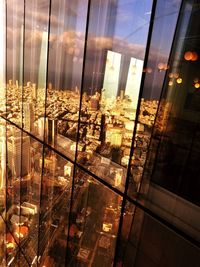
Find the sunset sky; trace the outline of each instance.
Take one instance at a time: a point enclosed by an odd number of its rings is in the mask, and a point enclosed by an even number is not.
[[[102,1],[92,0],[91,5],[89,19],[89,31],[86,56],[87,68],[85,73],[86,87],[90,87],[95,80],[97,85],[103,78],[102,72],[105,67],[105,56],[108,49],[126,56],[144,60],[152,5],[152,0],[110,0]],[[49,57],[48,74],[49,80],[57,89],[80,87],[82,71],[83,52],[85,40],[85,31],[87,11],[87,0],[77,0],[73,1],[59,0],[51,0],[51,6],[50,40],[49,47]],[[24,62],[24,73],[25,81],[31,81],[38,84],[38,66],[44,66],[47,61],[47,49],[44,49],[44,43],[47,45],[48,31],[49,13],[49,5],[50,1],[44,0],[39,0],[35,1],[26,1],[25,13]],[[24,6],[23,1],[15,0],[7,0],[7,12],[13,16],[7,16],[7,73],[9,79],[19,80],[19,73],[21,61],[20,48],[22,37]],[[180,0],[162,0],[162,5],[158,3],[155,24],[156,32],[153,36],[152,47],[151,53],[153,53],[154,47],[161,60],[167,60],[175,23],[168,25],[165,19],[166,16],[170,17],[172,22],[176,22]],[[152,54],[153,64],[158,60]],[[4,21],[3,11],[0,21]],[[2,7],[5,1],[1,1]],[[158,51],[159,46],[163,49]],[[165,6],[163,9],[163,2]]]

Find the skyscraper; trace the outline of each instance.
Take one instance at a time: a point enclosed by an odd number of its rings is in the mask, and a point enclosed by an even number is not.
[[[21,138],[21,132],[17,129],[11,132],[12,136],[8,137],[7,144],[7,148],[8,166],[10,167],[13,177],[18,178],[23,177],[29,174],[30,170],[30,139],[28,136],[24,137]]]
[[[35,116],[34,112],[33,103],[27,103],[29,102],[23,104],[24,121],[24,129],[29,132],[34,132],[34,120],[35,122],[34,114]]]

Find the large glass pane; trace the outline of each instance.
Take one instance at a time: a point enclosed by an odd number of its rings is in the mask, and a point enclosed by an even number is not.
[[[116,261],[119,266],[134,266],[135,261],[137,253],[137,250],[139,245],[141,232],[144,218],[144,212],[138,208],[134,205],[127,201],[125,205],[125,209],[123,215],[123,221],[121,231],[120,233],[118,246],[116,252]]]
[[[21,183],[22,177],[21,172],[22,140],[22,131],[16,127],[8,123],[6,133],[6,140],[7,158],[6,163],[7,180],[6,184],[7,188],[6,201],[6,218],[8,227],[15,238],[19,241],[19,236],[20,228],[19,230],[20,220],[20,213],[21,193],[20,195],[21,189]]]
[[[25,23],[24,58],[24,77],[23,100],[23,126],[25,130],[43,139],[44,131],[45,102],[47,71],[48,35],[49,9],[49,0],[38,1],[40,0],[34,0],[32,1],[27,1],[25,11]]]
[[[145,266],[158,267],[162,266],[171,267],[181,266],[186,267],[191,265],[197,267],[198,265],[198,259],[200,255],[200,250],[189,242],[188,242],[183,238],[179,236],[176,232],[165,226],[153,218],[137,207],[136,209],[131,203],[127,202],[126,205],[126,210],[123,217],[123,225],[121,234],[120,247],[119,251],[117,251],[117,263],[121,266],[128,266],[141,267]]]
[[[38,249],[39,247],[38,255],[41,259],[39,261],[41,265],[50,266],[57,266],[55,265],[58,261],[61,266],[65,266],[65,259],[67,243],[68,225],[68,218],[71,196],[72,179],[73,171],[73,165],[60,156],[54,152],[46,148],[45,150],[42,183],[41,199],[40,222],[39,240]]]
[[[22,252],[27,255],[27,259],[30,264],[37,255],[38,243],[39,213],[40,200],[41,170],[40,162],[42,159],[42,145],[19,130],[19,129],[10,125],[7,128],[7,157],[8,161],[7,170],[7,204],[6,217],[8,226],[16,241],[21,247]]]
[[[7,227],[5,222],[0,215],[0,238],[1,236],[0,243],[0,263],[2,267],[10,266],[14,267],[15,266],[21,266],[28,267],[29,265],[27,261],[26,256],[22,253],[21,253],[15,238],[11,233]]]
[[[184,12],[181,21],[182,25],[177,36],[177,41],[173,50],[173,57],[169,72],[169,76],[173,76],[170,80],[173,85],[166,84],[156,124],[161,126],[155,130],[162,135],[159,144],[154,180],[175,192],[200,205],[200,200],[198,192],[200,185],[198,180],[199,174],[197,162],[199,157],[199,143],[198,145],[200,111],[197,103],[199,98],[198,81],[199,55],[198,44],[200,39],[198,35],[197,19],[200,12],[199,8],[191,1],[187,1],[183,10]],[[176,156],[172,153],[176,149]],[[177,78],[174,77],[174,72],[177,76]],[[170,168],[170,178],[168,174]],[[194,177],[190,183],[191,177]],[[191,60],[189,56],[191,52]],[[168,115],[164,114],[168,111]]]
[[[200,10],[195,1],[184,1],[178,26],[169,67],[164,85],[163,92],[153,133],[153,139],[148,160],[150,166],[151,172],[147,169],[145,176],[147,183],[142,185],[141,192],[146,193],[146,200],[145,204],[184,231],[195,239],[200,240],[199,230],[200,232],[199,223],[200,213],[199,209],[200,201],[199,195],[200,183],[199,175],[200,171],[198,162],[200,154],[199,137],[200,130],[199,123],[200,119],[199,104],[199,75],[198,70],[200,65],[199,62],[199,18]],[[146,185],[148,184],[148,191]]]
[[[0,57],[2,61],[1,63],[0,72],[0,115],[6,117],[6,7],[5,0],[4,0],[0,2],[0,45],[1,43],[0,50]]]
[[[24,15],[24,1],[12,0],[7,0],[6,19],[6,24],[7,22],[6,29],[6,59],[7,59],[6,63],[7,85],[7,118],[18,125],[22,127],[22,105],[23,71],[23,63],[24,53],[23,49],[24,33],[23,21]]]
[[[162,0],[157,2],[151,40],[147,66],[144,70],[145,77],[141,101],[140,102],[140,107],[138,121],[136,129],[136,134],[134,142],[134,149],[131,164],[131,170],[129,182],[129,195],[132,197],[136,197],[136,193],[140,191],[141,182],[145,183],[142,179],[145,163],[147,168],[146,159],[149,152],[149,145],[156,114],[166,72],[168,68],[168,60],[173,40],[175,30],[181,2],[180,0],[176,1],[168,1]]]
[[[3,267],[7,266],[6,265],[7,255],[6,257],[7,250],[6,252],[7,247],[6,236],[6,225],[4,221],[0,215],[0,265]]]
[[[74,184],[73,202],[70,219],[69,238],[67,253],[67,262],[69,266],[112,266],[114,257],[116,238],[118,232],[118,228],[121,208],[121,197],[109,189],[93,179],[93,178],[77,168]]]
[[[25,267],[29,267],[30,265],[27,260],[26,256],[18,250],[16,253],[16,250],[14,254],[13,252],[11,259],[10,257],[8,262],[7,260],[7,266],[14,267],[21,267],[21,266]]]
[[[5,219],[6,215],[6,198],[7,192],[6,187],[6,183],[7,159],[6,139],[6,121],[2,119],[0,119],[0,212],[1,216]]]
[[[85,29],[87,10],[87,0],[76,0],[72,1],[60,0],[53,0],[52,5],[49,52],[48,77],[48,84],[46,113],[47,117],[46,122],[46,142],[57,149],[71,159],[74,159],[76,144],[78,124],[78,120],[80,97],[80,90],[82,74],[83,51],[84,47]]]
[[[78,161],[92,172],[102,178],[107,182],[123,191],[125,183],[126,171],[128,164],[134,124],[142,73],[147,38],[152,4],[152,0],[138,1],[114,1],[108,0],[106,1],[91,1],[88,38],[86,56],[81,108],[81,114],[79,134],[78,155]]]
[[[198,267],[198,259],[200,255],[200,250],[179,236],[174,232],[165,227],[149,216],[144,213],[144,219],[140,237],[140,244],[139,244],[135,262],[135,266],[145,266],[147,263],[151,266],[167,266],[174,267],[179,265],[185,267],[189,265]]]
[[[199,249],[187,241],[197,244],[200,240],[199,155],[200,119],[199,96],[200,89],[199,62],[200,53],[199,30],[200,3],[196,0],[102,0],[31,0],[1,0],[0,5],[0,56],[1,60],[0,77],[0,266],[48,266],[105,267],[116,266],[157,267],[198,266],[200,253]]]
[[[16,223],[16,227],[18,227],[19,234],[20,246],[22,251],[26,256],[29,263],[32,264],[37,261],[38,247],[39,216],[40,208],[41,182],[42,169],[40,165],[42,158],[43,146],[35,140],[31,138],[27,135],[23,133],[22,146],[22,156],[21,175],[20,202],[21,202],[20,209],[20,223],[18,226]],[[13,214],[13,224],[17,217],[18,214]]]

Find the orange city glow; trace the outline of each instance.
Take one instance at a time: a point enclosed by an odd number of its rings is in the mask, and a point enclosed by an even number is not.
[[[198,58],[198,54],[196,52],[188,51],[186,53],[185,51],[184,58],[186,61],[196,61]]]

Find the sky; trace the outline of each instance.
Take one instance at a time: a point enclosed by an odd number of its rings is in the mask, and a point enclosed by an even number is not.
[[[97,73],[102,72],[102,64],[105,64],[104,51],[112,50],[126,56],[133,57],[143,60],[145,55],[146,46],[152,5],[152,0],[92,0],[89,18],[89,31],[86,57],[88,69],[85,79],[87,80],[96,78],[98,77],[91,77],[91,71]],[[51,0],[51,15],[49,53],[49,64],[48,66],[49,78],[56,87],[65,88],[69,86],[75,87],[76,82],[80,86],[85,38],[85,32],[88,0],[75,0],[71,1],[61,0]],[[34,0],[30,1],[26,1],[25,16],[25,48],[24,53],[25,59],[24,63],[25,79],[38,83],[38,66],[44,65],[47,60],[46,49],[42,49],[42,41],[48,44],[44,38],[48,30],[49,14],[49,0]],[[23,25],[24,6],[22,0],[7,0],[7,65],[9,76],[15,80],[19,75],[19,71],[21,62],[20,45],[23,39],[22,33]],[[154,38],[155,54],[159,51],[161,59],[166,59],[169,53],[171,41],[177,16],[180,0],[158,0],[156,20],[158,21],[157,34],[154,32]],[[45,61],[41,64],[40,59]],[[169,24],[169,20],[173,23]]]

